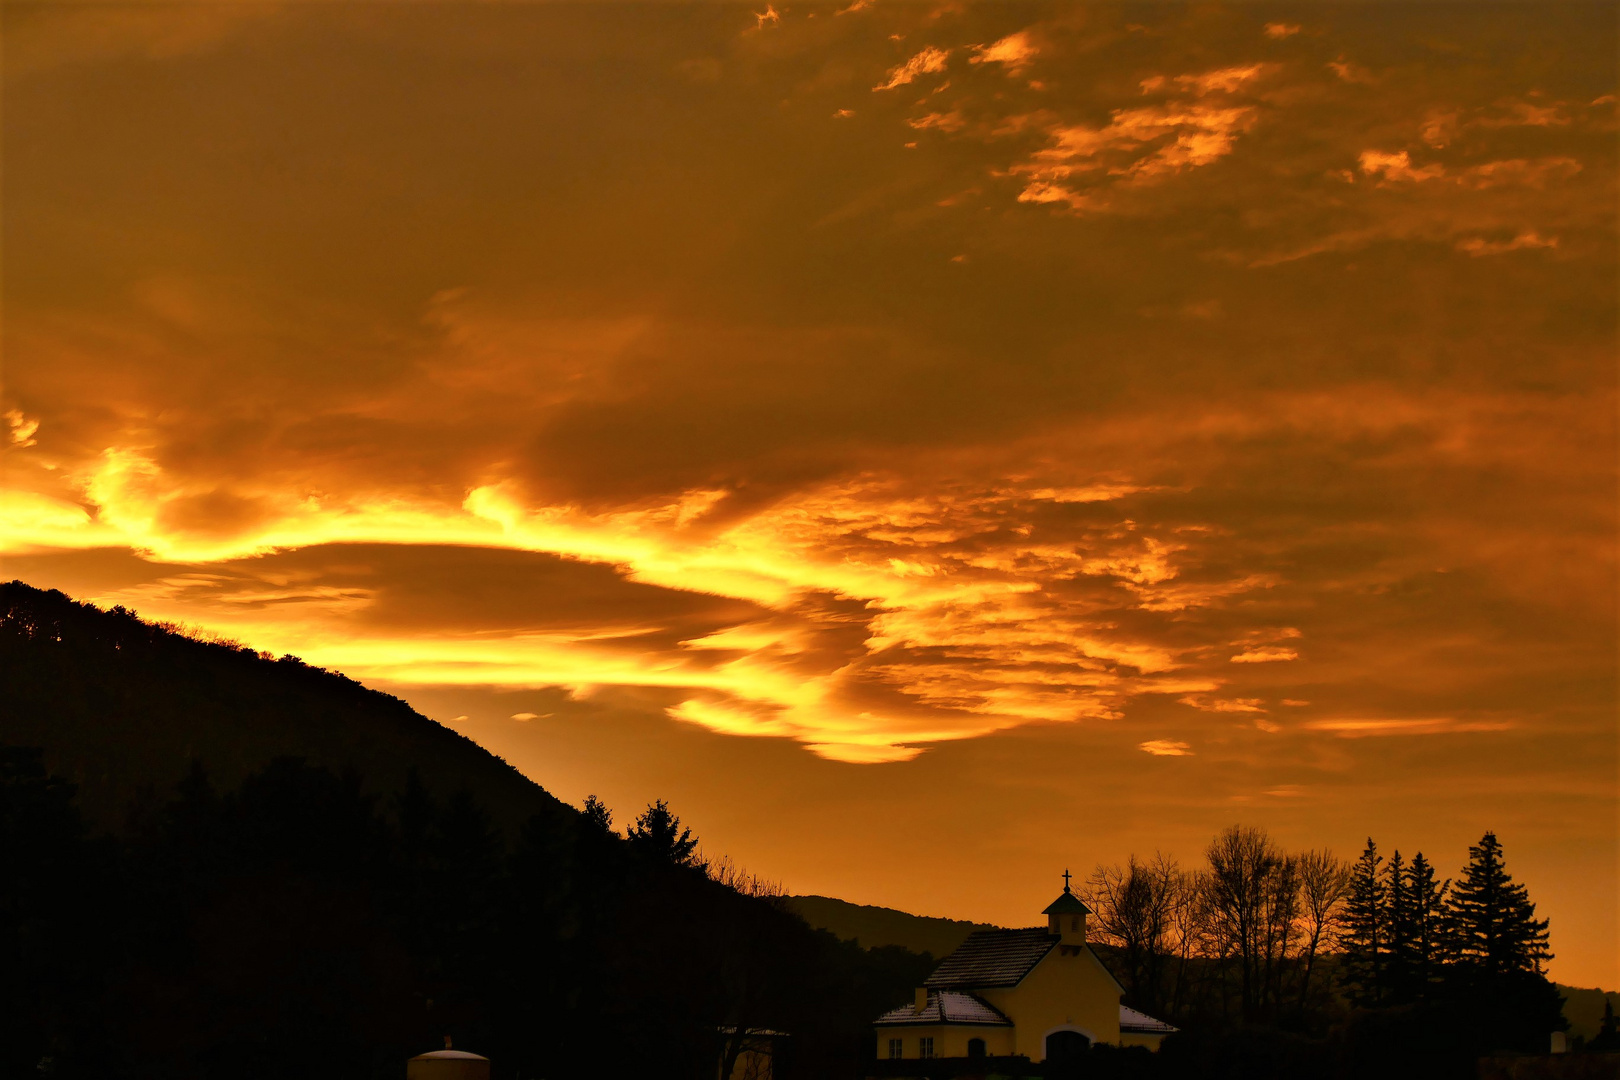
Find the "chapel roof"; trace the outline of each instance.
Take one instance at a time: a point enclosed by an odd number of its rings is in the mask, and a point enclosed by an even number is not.
[[[1042,914],[1091,914],[1090,909],[1066,886],[1062,894],[1052,903],[1043,910]]]
[[[1043,927],[1024,929],[994,929],[977,931],[969,936],[960,947],[946,957],[925,981],[925,985],[932,988],[1008,987],[1017,985],[1061,939]]]
[[[1012,1022],[1002,1013],[979,997],[966,992],[946,990],[929,992],[926,1006],[920,1013],[908,1004],[889,1011],[875,1021],[876,1025],[966,1024],[973,1025],[1012,1026]]]
[[[1119,1011],[1121,1032],[1149,1034],[1167,1034],[1179,1030],[1174,1026],[1121,1004]]]

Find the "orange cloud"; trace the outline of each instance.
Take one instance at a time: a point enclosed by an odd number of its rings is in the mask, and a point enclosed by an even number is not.
[[[1495,255],[1517,250],[1557,248],[1559,242],[1557,237],[1543,237],[1531,229],[1519,233],[1510,240],[1491,240],[1481,237],[1472,237],[1457,241],[1457,249],[1473,256]]]
[[[1189,756],[1193,753],[1188,743],[1174,740],[1159,739],[1146,741],[1138,745],[1140,749],[1154,756]]]
[[[1297,660],[1299,655],[1296,650],[1278,646],[1262,646],[1248,649],[1229,658],[1231,663],[1264,663]]]
[[[874,87],[874,91],[887,91],[909,84],[925,74],[935,74],[943,72],[946,68],[950,51],[929,46],[914,55],[905,62],[889,70],[887,81]]]
[[[1032,63],[1039,50],[1033,43],[1027,31],[1021,31],[1002,38],[988,45],[974,46],[974,55],[969,58],[970,64],[1000,63],[1010,75],[1020,74]]]
[[[1331,732],[1341,738],[1350,739],[1385,736],[1408,736],[1446,734],[1469,732],[1492,732],[1509,730],[1513,725],[1505,721],[1469,721],[1450,718],[1424,718],[1420,719],[1326,719],[1307,721],[1303,726],[1311,730]]]

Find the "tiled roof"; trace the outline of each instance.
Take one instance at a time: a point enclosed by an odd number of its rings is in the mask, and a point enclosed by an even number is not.
[[[1060,937],[1051,934],[1043,927],[1008,930],[999,929],[978,931],[970,935],[959,948],[945,958],[925,982],[926,986],[936,988],[1008,987],[1017,985],[1058,942]]]
[[[1173,1026],[1123,1005],[1119,1008],[1120,1028],[1122,1032],[1153,1034],[1167,1034],[1179,1030]]]
[[[1011,1021],[1003,1014],[983,1000],[969,993],[948,990],[931,992],[925,1009],[918,1013],[911,1005],[902,1006],[884,1014],[874,1022],[879,1025],[922,1024],[959,1024],[1011,1026]]]

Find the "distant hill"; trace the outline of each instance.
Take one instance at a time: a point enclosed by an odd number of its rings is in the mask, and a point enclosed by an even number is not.
[[[842,939],[857,942],[863,949],[896,944],[913,952],[929,953],[937,960],[956,949],[968,935],[978,930],[996,928],[989,924],[915,915],[899,910],[876,906],[860,905],[838,899],[816,895],[787,897],[791,909],[813,927],[827,930]]]
[[[1556,983],[1559,992],[1565,996],[1563,1011],[1571,1026],[1570,1033],[1590,1039],[1596,1035],[1603,1019],[1605,998],[1612,1002],[1616,1011],[1620,1013],[1620,993],[1592,988],[1579,988]]]
[[[77,784],[79,806],[101,828],[120,828],[131,804],[142,792],[167,794],[197,760],[216,784],[230,789],[277,757],[294,755],[337,772],[353,767],[374,794],[398,792],[413,766],[429,789],[447,795],[466,788],[503,825],[512,828],[536,815],[577,820],[577,812],[470,739],[415,712],[405,702],[289,656],[277,660],[244,647],[197,640],[119,608],[108,611],[15,581],[0,585],[0,745],[42,747],[48,770]]]

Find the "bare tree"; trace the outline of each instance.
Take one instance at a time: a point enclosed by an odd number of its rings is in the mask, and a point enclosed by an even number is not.
[[[742,868],[728,854],[712,859],[704,857],[700,852],[695,863],[709,879],[742,895],[768,901],[779,907],[787,892],[781,882],[769,879]]]
[[[1275,861],[1262,889],[1261,937],[1259,955],[1261,970],[1260,990],[1262,1011],[1278,1009],[1283,996],[1283,984],[1300,930],[1300,879],[1297,856],[1282,853]]]
[[[1206,851],[1209,867],[1204,889],[1221,956],[1236,960],[1239,972],[1241,1008],[1245,1019],[1258,1019],[1277,987],[1281,963],[1291,945],[1293,919],[1297,910],[1298,878],[1291,862],[1261,829],[1233,825],[1216,836]]]
[[[759,904],[744,904],[734,909],[734,917],[726,920],[716,943],[715,953],[727,1001],[727,1025],[722,1028],[721,1077],[734,1077],[738,1060],[749,1060],[748,1053],[770,1044],[754,1024],[769,1012],[766,1001],[779,991],[780,966],[763,947],[769,936],[768,922]],[[742,868],[728,854],[709,859],[699,851],[691,863],[712,881],[736,893],[781,912],[789,911],[784,885]]]
[[[1301,889],[1301,899],[1304,945],[1304,963],[1299,992],[1299,1003],[1302,1008],[1306,1006],[1316,957],[1319,952],[1335,948],[1338,943],[1344,905],[1350,891],[1351,869],[1329,851],[1312,849],[1298,858]]]
[[[1158,853],[1152,862],[1144,863],[1132,855],[1125,866],[1098,866],[1081,894],[1093,910],[1092,927],[1100,940],[1119,950],[1128,996],[1140,1007],[1149,1011],[1160,1010],[1165,998],[1165,984],[1172,942],[1172,919],[1182,875],[1175,860]]]
[[[1194,960],[1215,954],[1203,875],[1178,870],[1170,915],[1170,922],[1176,966],[1169,1012],[1176,1017],[1185,1016],[1192,1003],[1193,995],[1200,981],[1193,976],[1202,968]]]

